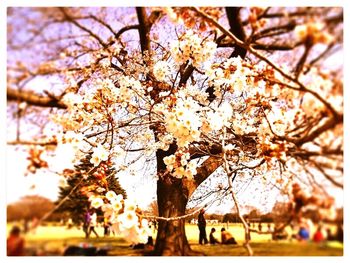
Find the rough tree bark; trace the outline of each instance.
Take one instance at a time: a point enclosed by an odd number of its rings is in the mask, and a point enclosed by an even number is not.
[[[175,256],[191,255],[193,252],[190,247],[185,232],[185,220],[176,220],[174,221],[159,221],[157,238],[155,246],[154,255]],[[186,189],[183,184],[181,179],[167,177],[159,179],[157,183],[157,198],[158,202],[159,216],[164,217],[174,217],[185,214],[186,206],[188,201],[188,197]]]
[[[176,217],[185,215],[187,203],[189,199],[197,187],[211,174],[221,165],[220,159],[215,157],[208,158],[197,170],[197,174],[193,180],[177,179],[168,175],[162,176],[166,169],[163,158],[168,155],[174,153],[175,149],[173,146],[167,151],[158,150],[156,154],[157,160],[157,169],[159,177],[157,184],[157,196],[159,216],[167,218]],[[185,229],[185,220],[180,220],[166,221],[160,220],[158,223],[158,231],[153,255],[161,256],[183,256],[200,255],[202,254],[191,249],[186,236]]]

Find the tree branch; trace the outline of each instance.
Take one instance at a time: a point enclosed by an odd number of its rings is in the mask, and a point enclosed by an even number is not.
[[[199,185],[211,175],[218,168],[222,165],[221,158],[220,158],[212,156],[202,163],[200,167],[197,168],[197,173],[194,177],[194,180],[188,182],[187,187],[189,191],[188,197],[189,196],[190,197]]]
[[[140,39],[141,48],[142,52],[146,51],[150,51],[150,38],[149,40],[150,27],[146,12],[145,7],[136,7],[137,15],[139,23],[139,27],[138,27]]]
[[[315,162],[312,162],[317,169],[324,175],[326,179],[330,181],[333,185],[342,189],[344,188],[343,184],[338,182],[334,180],[334,178],[327,173],[322,167]]]
[[[294,30],[295,26],[296,26],[296,22],[292,20],[288,23],[284,25],[282,25],[271,27],[264,29],[257,33],[252,36],[252,40],[254,41],[259,39],[267,37],[272,36],[271,34],[276,35],[278,35],[286,33],[290,31]]]
[[[230,27],[230,32],[243,42],[245,42],[246,38],[246,37],[243,26],[240,19],[239,12],[241,8],[242,7],[225,7],[228,20]],[[236,44],[233,53],[229,56],[231,57],[235,57],[239,56],[242,58],[246,57],[247,49]]]
[[[249,243],[250,239],[250,232],[249,227],[246,221],[242,215],[240,211],[240,207],[235,193],[234,191],[231,177],[232,175],[227,159],[226,151],[224,149],[222,156],[223,166],[225,171],[227,175],[229,187],[230,192],[236,208],[238,216],[242,223],[245,231],[245,241],[244,245],[248,252],[249,256],[253,256],[253,251]],[[226,128],[225,127],[223,131],[222,142],[222,148],[225,149],[226,132]]]
[[[107,44],[98,36],[89,29],[79,23],[66,12],[64,7],[60,7],[59,9],[63,14],[66,19],[73,24],[82,30],[86,32],[91,36],[97,40],[103,47],[107,47]]]
[[[282,44],[270,44],[258,42],[254,42],[256,43],[251,43],[251,45],[254,49],[259,50],[264,50],[268,51],[272,50],[285,51],[293,50],[296,47],[301,45],[302,43],[298,42],[300,43],[293,44],[295,45],[280,43]],[[223,42],[225,43],[220,43],[219,42],[218,47],[223,48],[229,47],[233,47],[235,46],[234,43],[230,42]]]
[[[331,118],[322,125],[314,130],[310,133],[303,137],[299,139],[289,140],[293,142],[298,146],[300,146],[307,142],[311,142],[312,141],[320,135],[328,130],[333,128],[338,124],[343,123],[343,115],[337,117]]]
[[[56,140],[50,141],[29,141],[21,140],[17,140],[15,141],[11,141],[7,142],[7,145],[35,145],[42,146],[57,145],[57,141]]]
[[[115,34],[115,38],[117,39],[124,33],[130,30],[137,29],[139,29],[140,26],[138,25],[128,25],[130,26],[126,26],[122,28]]]
[[[45,107],[50,107],[55,108],[66,109],[67,107],[62,101],[55,99],[51,97],[46,97],[33,93],[35,92],[29,91],[18,91],[13,89],[7,88],[7,101],[14,101],[25,102],[30,105],[34,106]]]

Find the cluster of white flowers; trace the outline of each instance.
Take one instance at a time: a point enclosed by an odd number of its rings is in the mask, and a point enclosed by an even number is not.
[[[67,112],[61,115],[51,115],[50,118],[55,122],[61,125],[66,130],[76,131],[87,126],[91,126],[95,121],[101,117],[96,114],[93,116],[85,110],[93,110],[93,107],[91,103],[91,95],[86,95],[76,94],[72,92],[66,94],[63,98],[63,102],[67,105]]]
[[[163,135],[161,133],[158,137],[159,139],[158,146],[157,144],[158,148],[159,148],[165,151],[167,151],[169,149],[169,145],[173,142],[174,139],[172,135],[171,134],[167,134]]]
[[[52,115],[51,117],[53,121],[63,126],[65,130],[79,131],[81,129],[95,125],[100,125],[108,121],[111,113],[115,113],[119,110],[123,110],[127,109],[130,117],[137,112],[138,106],[143,106],[140,104],[150,100],[145,98],[145,86],[142,85],[140,81],[130,76],[121,76],[117,78],[98,79],[94,81],[88,91],[83,89],[79,91],[80,93],[69,92],[63,97],[63,101],[67,106],[67,112],[61,115]]]
[[[216,109],[216,111],[211,111],[207,113],[207,118],[206,120],[208,125],[210,129],[209,130],[217,131],[221,129],[222,129],[223,126],[229,126],[229,122],[230,118],[232,118],[233,111],[232,106],[228,103],[223,103],[221,106]]]
[[[186,97],[190,97],[194,99],[198,102],[203,105],[207,105],[209,104],[208,97],[208,93],[204,91],[206,90],[200,89],[198,89],[198,87],[191,85],[187,85],[185,89],[183,91]]]
[[[102,161],[107,161],[109,156],[109,151],[105,149],[105,147],[100,144],[98,144],[97,147],[94,147],[92,156],[90,160],[91,163],[94,164],[95,167],[99,165],[101,162]]]
[[[234,130],[236,134],[241,135],[248,134],[254,132],[256,132],[257,128],[255,126],[259,118],[252,116],[249,112],[241,113],[235,112],[235,114],[233,114],[232,121],[233,124],[234,122],[234,125],[232,125],[232,129]]]
[[[176,63],[181,64],[187,62],[185,61],[189,61],[196,67],[200,67],[202,63],[206,62],[212,58],[216,50],[216,45],[213,41],[207,40],[203,40],[199,35],[195,34],[192,30],[188,30],[180,39],[171,43],[171,54]]]
[[[167,75],[168,76],[169,76],[171,72],[171,68],[168,62],[164,61],[158,61],[153,67],[153,72],[156,79],[160,81],[164,81]]]
[[[251,86],[253,74],[252,70],[248,67],[244,65],[243,60],[239,57],[237,57],[228,59],[220,64],[214,64],[206,70],[206,73],[209,78],[209,84],[214,85],[214,94],[217,98],[221,98],[224,92],[229,92],[234,94],[238,96],[244,91],[250,91],[254,88],[252,84]]]
[[[128,241],[135,243],[146,243],[149,236],[152,234],[148,226],[148,222],[145,218],[141,220],[137,206],[136,202],[132,200],[127,199],[123,199],[123,195],[118,195],[113,191],[109,191],[103,196],[91,196],[89,199],[92,207],[96,209],[101,208],[104,213],[104,217],[107,218],[111,225],[111,227],[115,233],[123,235]]]
[[[200,139],[200,134],[199,129],[202,124],[202,122],[199,114],[196,113],[200,106],[196,101],[188,97],[187,100],[184,100],[180,97],[178,97],[175,106],[169,111],[164,111],[165,118],[164,118],[166,130],[169,133],[176,139],[179,147],[186,147],[192,142]]]
[[[82,96],[78,94],[73,92],[68,92],[70,93],[67,93],[63,96],[62,101],[68,108],[71,108],[77,105],[82,103]]]
[[[193,179],[193,176],[197,174],[197,169],[196,171],[197,166],[195,162],[196,161],[189,161],[190,157],[190,153],[180,150],[179,150],[173,155],[171,155],[163,158],[164,163],[167,167],[167,169],[171,174],[173,176],[180,179],[184,178],[189,179]]]
[[[119,102],[124,103],[125,107],[126,103],[130,101],[133,94],[136,92],[141,95],[145,92],[144,91],[141,84],[139,80],[134,80],[136,79],[127,76],[123,76],[118,79],[118,80],[120,88],[114,90],[114,94],[116,98],[117,98]]]
[[[71,145],[74,150],[78,150],[82,148],[82,144],[84,139],[84,135],[81,133],[77,133],[73,131],[68,131],[66,132],[60,136],[58,136],[57,140],[58,144],[71,144]]]

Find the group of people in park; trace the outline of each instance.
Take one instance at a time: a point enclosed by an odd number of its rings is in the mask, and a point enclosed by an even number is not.
[[[204,216],[205,210],[201,209],[199,214],[198,217],[199,239],[199,244],[209,244],[207,243],[214,244],[237,244],[236,240],[234,238],[225,228],[221,228],[221,242],[213,235],[216,231],[216,229],[211,227],[211,231],[209,235],[209,240],[208,242],[206,231],[206,221]]]
[[[299,240],[300,242],[311,241],[316,243],[320,243],[328,241],[336,241],[343,242],[343,226],[338,224],[337,228],[336,233],[333,234],[330,228],[324,229],[321,223],[312,234],[311,231],[311,227],[305,223],[300,223],[298,229],[295,231],[292,230],[293,234],[288,235],[284,228],[280,232],[276,231],[276,227],[273,231],[270,222],[267,226],[268,230],[266,231],[272,234],[272,240],[284,240],[289,238]],[[206,231],[206,221],[204,216],[205,210],[201,209],[198,217],[199,239],[199,245],[206,244],[237,244],[235,239],[225,228],[221,228],[221,243],[214,235],[216,229],[212,227],[209,236],[209,240],[208,242]],[[262,225],[260,222],[258,225],[258,229],[261,233],[262,229]],[[249,237],[250,240],[250,234]]]
[[[343,225],[339,224],[335,233],[333,233],[329,227],[325,229],[321,224],[317,226],[316,230],[312,234],[311,231],[312,227],[308,224],[304,222],[300,222],[298,228],[292,227],[292,234],[288,237],[304,242],[312,241],[316,243],[320,243],[328,241],[336,241],[343,242]],[[214,235],[217,230],[213,227],[210,232],[208,241],[206,230],[206,220],[204,216],[205,210],[202,208],[198,216],[199,240],[199,244],[237,244],[235,239],[225,228],[221,228],[221,242]],[[25,242],[24,238],[20,235],[21,231],[18,226],[14,226],[10,232],[7,241],[7,256],[19,256],[24,255],[24,248]],[[95,210],[88,209],[84,215],[84,223],[83,228],[87,239],[93,232],[98,238],[99,236],[94,228],[97,226],[97,215]],[[153,240],[151,235],[147,243],[148,244],[137,244],[132,248],[140,248],[153,247]],[[109,235],[108,220],[104,222],[104,236]],[[262,226],[260,222],[257,229],[262,232]],[[156,229],[156,223],[152,222]],[[271,231],[273,235],[277,231]],[[270,231],[271,227],[268,227],[268,232]],[[275,239],[273,240],[277,240],[281,238]]]
[[[292,238],[296,238],[298,240],[302,242],[305,242],[312,241],[316,243],[321,243],[327,241],[336,241],[343,242],[343,226],[338,224],[337,228],[336,233],[332,233],[331,229],[329,228],[324,229],[322,225],[318,225],[315,232],[311,234],[310,228],[305,224],[301,224],[298,230],[298,232],[292,235]]]

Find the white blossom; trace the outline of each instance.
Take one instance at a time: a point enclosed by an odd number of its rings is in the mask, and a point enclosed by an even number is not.
[[[153,68],[153,72],[158,81],[164,81],[167,75],[168,76],[169,76],[171,71],[170,70],[170,66],[168,62],[164,61],[158,61],[154,66]]]
[[[104,203],[104,201],[99,197],[92,197],[91,200],[91,206],[96,209],[97,208],[101,207]]]
[[[92,156],[90,160],[91,163],[95,165],[93,166],[97,166],[99,165],[101,161],[107,161],[109,156],[109,152],[101,145],[99,144],[98,146],[94,148]]]

